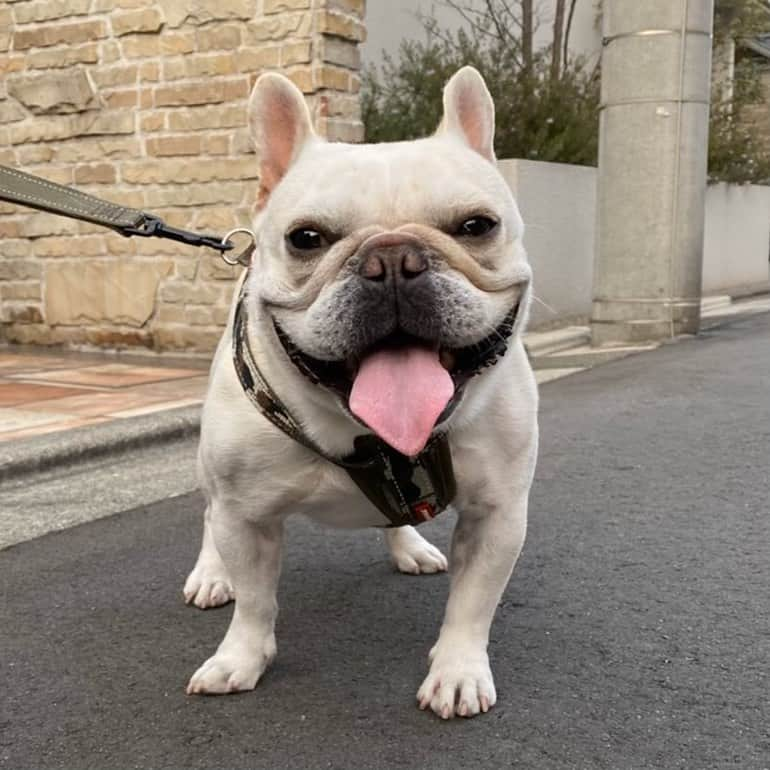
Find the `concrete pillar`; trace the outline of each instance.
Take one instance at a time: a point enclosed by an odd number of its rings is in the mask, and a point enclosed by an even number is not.
[[[603,16],[602,88],[597,213],[597,235],[592,314],[593,345],[629,343],[668,338],[683,333],[696,333],[699,325],[706,174],[713,0],[605,0]]]

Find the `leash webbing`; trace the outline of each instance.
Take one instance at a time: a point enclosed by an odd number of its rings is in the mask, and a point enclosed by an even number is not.
[[[67,186],[52,182],[0,164],[0,200],[74,219],[91,222],[114,230],[125,236],[156,237],[170,239],[193,246],[206,246],[217,250],[222,254],[233,249],[236,245],[228,239],[234,230],[223,238],[213,235],[200,234],[169,226],[160,218],[152,214],[104,200]],[[235,259],[229,258],[230,265],[236,262],[247,264],[246,258],[251,254],[241,254]]]

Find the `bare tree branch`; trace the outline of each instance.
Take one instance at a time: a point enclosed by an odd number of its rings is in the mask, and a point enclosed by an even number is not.
[[[487,10],[480,10],[460,3],[455,0],[442,0],[442,4],[457,12],[472,28],[479,35],[504,42],[509,41],[515,41],[515,39],[505,27],[500,24],[493,9],[489,9],[490,3],[486,2]],[[490,24],[496,28],[494,32],[489,29]]]
[[[494,26],[501,42],[503,42],[510,38],[510,33],[501,23],[501,21],[498,17],[493,6],[493,0],[486,0],[485,4],[487,9],[488,15]]]
[[[445,44],[447,47],[456,52],[458,48],[456,42],[450,33],[440,28],[436,20],[430,17],[425,16],[422,12],[417,11],[417,19],[422,25],[429,38],[431,38]]]
[[[517,68],[522,68],[521,57],[517,54],[521,47],[520,38],[502,21],[502,11],[513,13],[506,0],[488,0],[482,8],[474,7],[457,0],[439,0],[440,4],[458,14],[468,26],[473,40],[477,42],[485,41],[502,46]],[[445,30],[439,32],[437,20],[419,11],[414,13],[430,36],[439,40],[456,52],[464,50],[458,42],[458,35]]]
[[[525,68],[531,70],[533,63],[533,35],[534,31],[533,24],[533,0],[521,0],[522,18],[522,24],[521,28],[522,36],[522,55]]]
[[[514,5],[506,0],[499,0],[499,15],[503,24],[513,27],[521,31],[522,27],[522,22],[521,17],[516,15],[514,11]],[[520,0],[517,0],[516,4],[520,6]]]
[[[553,25],[553,44],[551,66],[551,76],[552,80],[556,80],[560,77],[561,71],[561,54],[566,0],[556,0],[556,7]]]
[[[567,66],[569,58],[569,42],[573,18],[577,0],[571,0],[565,30],[563,44],[563,60],[564,66]]]

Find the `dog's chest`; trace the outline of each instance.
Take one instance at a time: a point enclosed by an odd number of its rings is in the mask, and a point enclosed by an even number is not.
[[[298,511],[313,519],[330,526],[344,528],[355,528],[377,526],[385,526],[390,522],[364,495],[351,480],[345,471],[335,467],[319,469],[318,482],[312,494],[301,502]]]

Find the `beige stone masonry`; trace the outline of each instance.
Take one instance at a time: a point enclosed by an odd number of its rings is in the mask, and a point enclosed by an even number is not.
[[[146,324],[155,310],[155,299],[161,279],[169,275],[173,269],[173,263],[167,260],[122,261],[79,259],[73,263],[68,260],[52,262],[45,268],[45,319],[52,325],[82,326],[107,321],[117,324],[140,328]]]
[[[0,162],[123,204],[156,213],[173,226],[220,234],[251,221],[259,171],[246,122],[247,98],[258,75],[267,70],[283,71],[305,94],[320,133],[332,140],[359,141],[364,137],[359,115],[359,42],[365,37],[363,0],[17,0],[0,4]],[[97,226],[0,203],[0,341],[84,347],[135,348],[207,354],[214,349],[225,322],[238,269],[225,265],[214,252],[157,239],[129,239]]]
[[[81,112],[99,107],[95,91],[83,67],[77,67],[64,72],[25,74],[19,73],[8,78],[7,83],[8,95],[19,102],[19,106],[23,106],[32,114],[54,113],[59,114]]]

